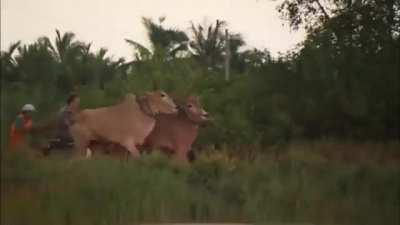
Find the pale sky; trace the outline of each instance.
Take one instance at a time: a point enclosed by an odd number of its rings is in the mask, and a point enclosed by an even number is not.
[[[227,21],[229,29],[234,32],[238,32],[243,35],[248,47],[265,48],[269,49],[273,55],[293,49],[295,45],[304,39],[304,32],[300,31],[296,32],[290,30],[286,22],[279,18],[276,6],[280,1],[262,0],[136,0],[1,0],[1,50],[7,49],[11,43],[20,40],[24,43],[31,43],[44,34],[54,41],[56,28],[62,32],[71,31],[75,33],[78,40],[92,43],[92,51],[97,50],[101,47],[105,47],[109,50],[109,54],[118,57],[132,58],[133,50],[123,39],[128,38],[149,46],[144,27],[141,22],[142,17],[150,17],[157,23],[159,16],[166,16],[164,27],[175,27],[189,32],[190,20],[195,23],[214,22],[219,19]]]

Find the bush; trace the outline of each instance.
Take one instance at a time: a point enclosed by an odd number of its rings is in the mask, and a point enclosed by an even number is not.
[[[3,153],[1,184],[2,182],[1,214],[2,224],[103,224],[119,224],[153,222],[214,221],[287,222],[307,222],[315,224],[398,224],[397,214],[400,205],[398,192],[400,184],[396,179],[400,174],[399,165],[376,166],[376,164],[345,164],[332,161],[321,160],[323,151],[318,146],[308,158],[306,152],[295,154],[289,152],[297,150],[297,146],[291,146],[287,157],[277,161],[256,160],[252,163],[244,160],[234,160],[230,157],[217,151],[213,153],[201,154],[196,162],[188,167],[181,167],[158,153],[145,156],[137,161],[122,161],[100,156],[93,159],[80,161],[58,158],[39,159],[34,156],[28,158],[24,152],[15,154]]]

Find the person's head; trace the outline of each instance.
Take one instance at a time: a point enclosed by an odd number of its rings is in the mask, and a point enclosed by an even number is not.
[[[79,108],[80,100],[79,96],[76,94],[72,94],[68,97],[67,102],[68,107],[75,109]]]
[[[22,114],[27,115],[28,115],[32,112],[36,111],[36,107],[35,109],[34,105],[30,104],[25,104],[22,108],[21,110]]]

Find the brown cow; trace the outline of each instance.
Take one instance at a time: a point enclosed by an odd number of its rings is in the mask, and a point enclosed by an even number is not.
[[[198,98],[199,97],[189,96],[186,100],[185,104],[180,105],[179,113],[174,115],[169,114],[160,114],[156,116],[156,124],[153,130],[146,139],[145,143],[143,147],[157,148],[165,152],[174,154],[177,159],[186,163],[188,160],[188,153],[191,149],[193,143],[197,137],[198,133],[199,125],[209,121],[208,113],[203,109]]]
[[[155,116],[160,113],[169,114],[177,114],[177,108],[171,98],[165,93],[161,91],[148,92],[143,96],[137,98],[132,94],[128,94],[122,102],[112,106],[94,109],[83,110],[75,117],[75,121],[70,130],[79,155],[86,153],[87,158],[92,154],[88,147],[91,141],[98,140],[116,143],[126,148],[131,154],[135,158],[139,157],[139,152],[137,146],[143,144],[145,139],[154,127],[156,121]]]

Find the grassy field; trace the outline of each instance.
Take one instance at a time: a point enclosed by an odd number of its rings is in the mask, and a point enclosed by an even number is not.
[[[78,224],[84,225],[95,224],[128,225],[146,222],[246,222],[268,224],[276,222],[283,223],[303,223],[337,225],[400,224],[400,143],[377,144],[369,143],[362,144],[327,142],[299,143],[249,151],[241,150],[247,154],[232,154],[233,150],[204,150],[193,164],[185,168],[159,154],[147,155],[136,161],[132,160],[126,161],[100,156],[90,160],[77,161],[61,155],[54,155],[49,158],[41,158],[29,151],[12,154],[3,150],[1,177],[1,224],[9,225]]]

